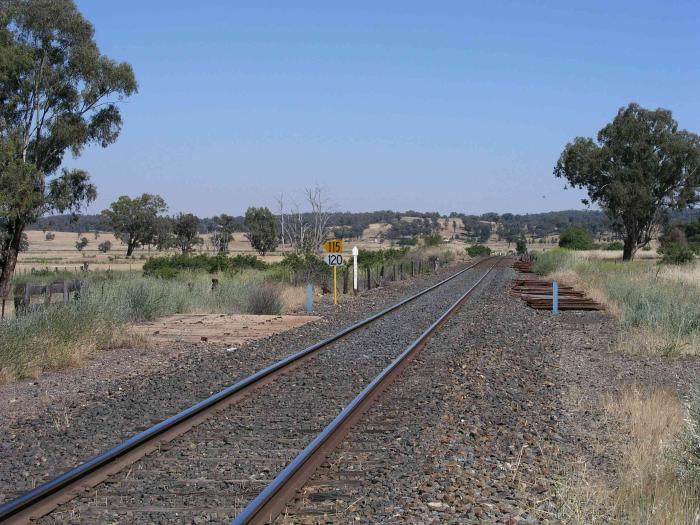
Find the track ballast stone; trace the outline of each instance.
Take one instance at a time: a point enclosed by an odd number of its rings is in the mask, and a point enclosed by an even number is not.
[[[488,269],[488,264],[473,269],[441,287],[338,342],[306,364],[258,391],[253,396],[221,412],[219,416],[206,422],[102,485],[43,519],[42,522],[141,523],[223,522],[231,518],[290,460],[382,369]]]
[[[174,359],[163,362],[160,368],[140,371],[131,377],[99,382],[88,381],[78,372],[54,373],[22,385],[4,387],[23,392],[23,397],[9,405],[0,423],[3,438],[0,442],[0,502],[7,501],[143,430],[276,361],[335,333],[339,330],[443,279],[466,265],[460,264],[440,269],[437,273],[397,282],[361,294],[357,297],[341,295],[339,307],[334,307],[323,300],[314,306],[317,313],[326,317],[297,329],[254,342],[229,353],[225,347],[203,350],[199,348],[189,349]]]
[[[564,345],[606,348],[612,333],[609,320],[600,313],[568,313],[555,319],[548,313],[534,312],[508,295],[510,270],[500,270],[489,287],[483,287],[431,341],[405,372],[369,412],[301,491],[278,522],[285,523],[528,523],[557,522],[557,487],[562,474],[578,450],[578,438],[568,424],[561,397],[560,347]],[[577,332],[577,337],[561,338],[565,333]]]

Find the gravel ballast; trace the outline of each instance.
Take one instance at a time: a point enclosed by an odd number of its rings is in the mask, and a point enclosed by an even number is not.
[[[558,493],[572,464],[583,461],[614,475],[622,435],[615,435],[597,400],[631,387],[669,388],[683,394],[700,374],[697,359],[640,358],[621,355],[609,350],[618,330],[613,319],[603,312],[565,312],[553,318],[549,312],[535,312],[509,294],[510,268],[497,268],[371,409],[301,491],[278,521],[284,523],[521,523],[560,522]],[[318,358],[281,378],[138,463],[40,521],[46,523],[227,523],[389,362],[487,269],[482,266],[321,353]],[[247,346],[234,354],[213,350],[200,355],[186,352],[161,372],[109,384],[121,393],[103,404],[104,384],[90,385],[83,394],[58,398],[70,401],[71,424],[61,431],[51,416],[12,419],[12,445],[3,440],[4,456],[0,470],[7,499],[14,494],[17,480],[28,489],[47,467],[54,475],[79,460],[119,441],[120,423],[130,428],[124,437],[151,424],[179,410],[266,365],[445,277],[452,269],[419,281],[402,282],[347,302],[328,319]],[[36,441],[22,440],[23,431]],[[17,467],[30,474],[19,477]]]
[[[117,379],[111,380],[91,381],[79,371],[51,374],[37,381],[4,387],[4,397],[13,396],[3,419],[0,470],[0,501],[6,501],[138,432],[277,360],[336,332],[341,328],[445,278],[466,265],[458,264],[434,274],[400,282],[368,292],[357,297],[343,296],[339,308],[320,301],[315,310],[326,318],[298,329],[264,339],[229,352],[224,348],[212,348],[181,352],[157,369],[135,370],[129,377],[119,374],[119,362],[107,359],[116,369]]]

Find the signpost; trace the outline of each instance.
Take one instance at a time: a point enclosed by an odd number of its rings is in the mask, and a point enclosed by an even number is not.
[[[356,245],[352,248],[353,262],[353,290],[356,295],[358,291],[358,258],[359,250]]]
[[[343,241],[338,239],[326,241],[323,245],[324,251],[328,253],[325,255],[324,260],[328,265],[333,267],[333,304],[337,306],[337,267],[342,266],[344,262],[342,254],[343,245]]]

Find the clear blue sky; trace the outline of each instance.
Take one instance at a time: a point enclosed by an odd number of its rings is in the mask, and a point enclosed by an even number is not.
[[[593,135],[631,100],[646,106],[670,108],[682,127],[700,133],[700,2],[591,1],[395,2],[261,2],[157,0],[77,0],[81,12],[95,25],[97,42],[105,54],[133,65],[141,90],[123,106],[124,128],[117,143],[106,149],[91,147],[79,160],[67,159],[66,165],[87,168],[98,186],[99,198],[90,211],[99,211],[121,194],[160,193],[174,212],[191,211],[201,216],[242,213],[248,205],[273,205],[278,193],[294,194],[315,182],[327,187],[337,210],[411,209],[466,212],[530,212],[582,207],[579,192],[563,190],[563,182],[552,177],[552,169],[564,145],[577,135]]]

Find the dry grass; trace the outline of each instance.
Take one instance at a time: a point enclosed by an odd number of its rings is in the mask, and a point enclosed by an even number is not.
[[[700,259],[691,264],[681,265],[667,265],[660,269],[658,273],[659,277],[673,281],[678,281],[698,287],[700,287]]]
[[[647,392],[631,390],[613,398],[603,400],[604,411],[619,423],[622,435],[620,443],[623,450],[615,479],[609,479],[602,473],[580,468],[562,488],[560,495],[562,517],[565,522],[586,524],[606,522],[655,525],[696,524],[700,518],[700,509],[697,486],[681,480],[677,458],[680,445],[679,436],[683,433],[686,423],[686,411],[676,395],[662,390]]]
[[[534,268],[536,272],[584,290],[593,298],[604,305],[619,320],[621,331],[616,345],[619,350],[635,354],[658,355],[700,355],[700,287],[688,283],[697,283],[698,269],[697,264],[678,267],[668,267],[647,261],[635,261],[622,264],[612,261],[587,258],[580,253],[563,249],[537,253]]]
[[[288,313],[297,311],[305,307],[306,301],[306,289],[302,286],[285,286],[282,291],[282,296],[283,312]]]

